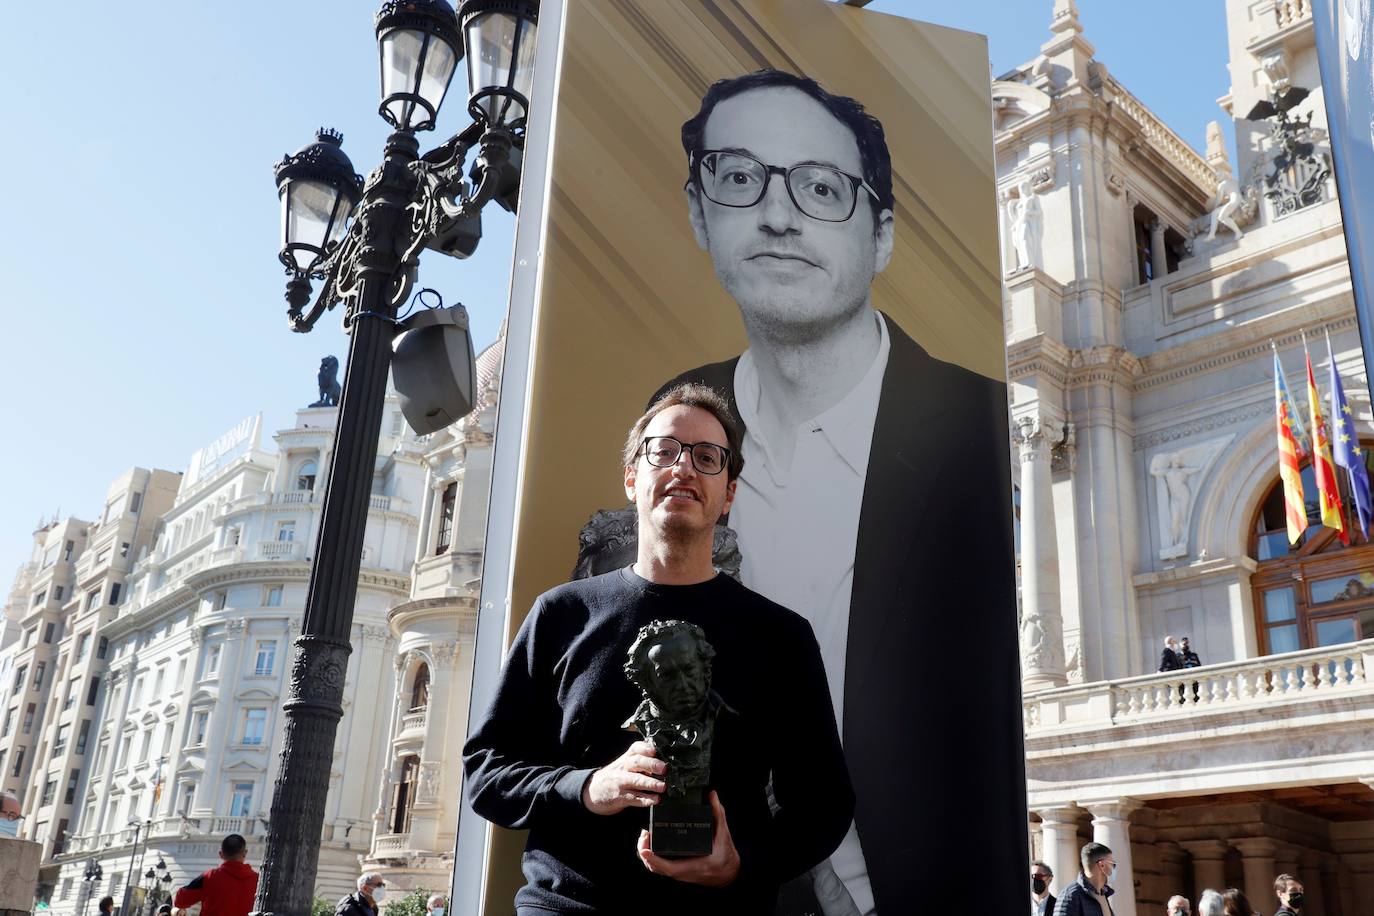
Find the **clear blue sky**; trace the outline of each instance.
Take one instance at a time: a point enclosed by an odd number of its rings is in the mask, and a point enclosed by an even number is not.
[[[293,410],[315,399],[315,372],[321,356],[348,352],[335,312],[307,336],[286,327],[282,269],[277,262],[279,215],[271,166],[309,140],[320,125],[340,129],[356,170],[365,174],[377,163],[387,127],[376,114],[378,70],[372,19],[377,4],[360,0],[238,0],[165,6],[90,2],[57,12],[44,4],[17,4],[7,13],[11,40],[0,66],[8,122],[0,149],[0,172],[7,176],[0,236],[1,293],[0,424],[6,444],[0,450],[0,590],[28,555],[35,523],[56,512],[94,518],[111,480],[133,465],[183,470],[191,454],[247,415],[262,411],[267,431],[291,425]],[[1116,0],[1078,0],[1085,33],[1110,71],[1189,142],[1201,150],[1207,121],[1223,117],[1214,100],[1228,91],[1224,3],[1164,0],[1145,7]],[[1047,35],[1053,0],[878,0],[871,8],[987,34],[996,74],[1033,59]],[[486,236],[476,255],[465,263],[427,253],[420,281],[468,307],[478,348],[495,339],[504,307],[514,218],[492,206],[484,215]],[[466,93],[459,74],[428,148],[460,126]]]

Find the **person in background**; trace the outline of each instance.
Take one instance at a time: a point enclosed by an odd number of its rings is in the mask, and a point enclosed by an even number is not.
[[[1222,894],[1224,916],[1258,916],[1257,911],[1244,895],[1242,891],[1236,888],[1230,888]]]
[[[446,901],[443,895],[437,894],[433,894],[428,899],[426,903],[426,908],[427,916],[444,916],[446,905]]]
[[[1222,896],[1217,890],[1207,889],[1201,895],[1199,901],[1199,916],[1225,916],[1225,905]]]
[[[1178,654],[1182,668],[1193,668],[1202,666],[1199,655],[1195,652],[1191,650],[1189,637],[1185,636],[1181,638]]]
[[[1082,847],[1080,854],[1082,870],[1076,882],[1062,889],[1055,911],[1053,916],[1114,916],[1109,899],[1115,892],[1109,883],[1115,875],[1116,863],[1111,849],[1103,844],[1092,842]]]
[[[1167,916],[1190,916],[1191,913],[1189,901],[1184,897],[1180,895],[1174,895],[1167,901],[1166,908]]]
[[[98,912],[103,916],[111,916],[114,906],[114,898],[111,896],[105,896],[100,899],[98,903]]]
[[[21,809],[21,803],[17,795],[10,791],[2,791],[0,795],[0,836],[18,837],[19,822],[22,818]]]
[[[356,891],[341,898],[336,907],[335,916],[377,916],[380,906],[387,893],[383,877],[377,873],[365,873],[356,880]]]
[[[1277,876],[1274,883],[1274,890],[1281,905],[1275,916],[1298,916],[1304,901],[1304,887],[1293,875],[1284,873]]]
[[[1182,660],[1177,650],[1177,642],[1174,636],[1166,635],[1158,669],[1159,672],[1179,670],[1183,667]]]
[[[219,853],[220,865],[203,873],[178,890],[173,899],[173,906],[182,909],[189,908],[197,903],[201,904],[201,916],[246,916],[253,909],[259,876],[246,862],[248,844],[241,834],[228,834],[222,841]]]
[[[1056,903],[1056,897],[1050,893],[1050,884],[1054,877],[1052,869],[1042,861],[1037,860],[1032,863],[1031,872],[1031,916],[1053,916]]]

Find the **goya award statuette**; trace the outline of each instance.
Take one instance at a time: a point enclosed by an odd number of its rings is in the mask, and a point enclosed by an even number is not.
[[[655,621],[641,628],[630,649],[624,669],[627,676],[641,691],[643,699],[624,727],[636,730],[657,749],[659,757],[667,763],[663,800],[649,809],[650,849],[663,858],[680,858],[710,854],[714,822],[708,799],[712,746],[716,715],[725,704],[711,688],[711,661],[715,653],[701,628],[681,620]]]

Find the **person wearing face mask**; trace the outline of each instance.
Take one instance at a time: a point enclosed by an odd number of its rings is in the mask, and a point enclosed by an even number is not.
[[[1115,875],[1116,865],[1112,850],[1103,844],[1092,842],[1082,847],[1080,854],[1082,870],[1076,881],[1063,889],[1054,911],[1054,916],[1114,916],[1109,899],[1115,892],[1109,883]]]
[[[340,899],[336,907],[335,916],[377,916],[381,904],[386,896],[385,880],[379,873],[365,873],[356,880],[357,891]]]
[[[1298,916],[1304,901],[1304,887],[1293,875],[1284,873],[1276,877],[1274,884],[1275,893],[1281,905],[1275,916]]]
[[[1032,863],[1031,872],[1031,916],[1053,916],[1056,904],[1056,897],[1049,892],[1050,884],[1053,879],[1053,871],[1046,863],[1037,860]]]
[[[1188,899],[1180,895],[1174,895],[1166,902],[1166,912],[1167,916],[1191,916],[1190,911],[1190,905]]]
[[[446,901],[442,895],[438,894],[433,894],[428,899],[426,903],[426,908],[427,916],[444,916]]]

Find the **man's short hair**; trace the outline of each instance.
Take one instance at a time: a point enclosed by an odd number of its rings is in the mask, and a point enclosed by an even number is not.
[[[1283,873],[1276,877],[1274,883],[1274,890],[1276,894],[1285,891],[1288,883],[1290,882],[1302,885],[1301,881],[1291,874]]]
[[[105,911],[107,908],[112,909],[114,904],[114,898],[110,896],[101,897],[98,903],[98,910]]]
[[[676,620],[660,621],[655,620],[642,628],[628,651],[628,659],[623,668],[628,680],[642,688],[647,686],[646,673],[648,669],[647,654],[650,646],[669,636],[681,633],[691,638],[705,669],[709,673],[715,652],[707,640],[703,629],[688,622]]]
[[[361,874],[356,881],[357,890],[361,891],[370,885],[379,884],[384,884],[384,878],[380,873],[370,872]]]
[[[426,906],[430,907],[434,905],[436,901],[442,905],[446,904],[446,898],[441,894],[436,893],[431,895],[426,902]]]
[[[247,844],[245,839],[242,835],[235,833],[231,833],[223,838],[220,849],[222,855],[227,859],[232,859],[240,855],[246,848]]]
[[[623,467],[630,468],[636,463],[644,438],[644,431],[655,416],[665,410],[675,406],[695,407],[711,413],[720,423],[724,430],[729,451],[726,470],[728,480],[735,480],[743,470],[742,437],[738,423],[733,416],[727,399],[715,389],[697,383],[682,383],[665,391],[632,426],[627,436],[623,451]]]
[[[1091,842],[1081,847],[1080,858],[1084,874],[1088,873],[1096,863],[1112,855],[1112,850],[1105,845],[1095,842]]]
[[[1181,895],[1175,895],[1166,900],[1166,911],[1172,909],[1176,901],[1180,902],[1185,905],[1185,909],[1192,909],[1187,898]]]
[[[1224,916],[1224,902],[1220,893],[1212,889],[1207,889],[1200,895],[1198,906],[1198,916]]]
[[[751,90],[776,87],[793,88],[816,100],[837,120],[849,128],[854,135],[860,156],[862,176],[877,194],[879,207],[874,211],[875,222],[880,210],[894,210],[895,202],[892,187],[891,160],[882,123],[856,99],[830,93],[813,79],[774,69],[761,69],[745,75],[719,80],[712,84],[702,98],[699,111],[681,126],[681,142],[690,162],[703,147],[706,124],[714,108],[722,101]],[[693,184],[697,183],[696,169],[689,166],[693,174],[688,177]]]
[[[1032,863],[1032,868],[1039,868],[1051,877],[1054,877],[1053,869],[1046,863],[1040,860],[1034,860]]]

